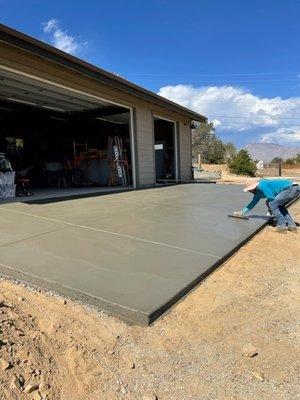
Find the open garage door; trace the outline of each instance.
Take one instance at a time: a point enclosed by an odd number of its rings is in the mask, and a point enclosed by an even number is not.
[[[40,188],[56,189],[74,187],[130,187],[135,185],[132,132],[131,131],[131,110],[127,107],[60,85],[9,70],[0,66],[0,152],[5,153],[6,158],[11,162],[12,168],[16,173],[17,191],[24,190],[24,195],[28,187],[34,192]]]
[[[177,157],[177,139],[176,124],[174,121],[168,120],[158,116],[154,116],[154,131],[155,153],[155,159],[156,179],[157,183],[174,182],[178,181],[178,171],[177,166],[178,162]]]

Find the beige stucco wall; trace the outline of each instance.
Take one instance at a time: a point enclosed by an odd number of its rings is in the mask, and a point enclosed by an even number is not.
[[[150,108],[143,105],[138,104],[136,107],[136,120],[137,142],[137,149],[138,171],[138,184],[141,186],[152,186],[155,182],[155,174],[154,151],[154,144],[153,125],[153,121],[152,112]]]
[[[109,100],[135,109],[134,128],[136,140],[137,177],[137,181],[140,186],[146,186],[153,185],[155,181],[154,147],[153,128],[153,113],[178,122],[180,147],[178,161],[180,165],[180,179],[188,179],[190,175],[190,167],[191,163],[190,154],[190,139],[189,120],[180,114],[169,110],[150,102],[148,102],[138,97],[101,83],[94,79],[85,76],[79,73],[26,52],[22,50],[0,42],[0,66],[2,65],[27,74],[44,79]]]
[[[180,153],[179,157],[180,175],[180,179],[187,180],[185,179],[190,179],[191,175],[191,135],[190,122],[188,121],[185,122],[181,121],[179,123],[179,145]]]

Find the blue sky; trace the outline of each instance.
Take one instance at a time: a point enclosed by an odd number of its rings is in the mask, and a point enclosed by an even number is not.
[[[234,141],[238,147],[256,141],[300,146],[300,1],[294,0],[211,1],[205,0],[168,1],[164,0],[138,1],[74,1],[0,0],[1,22],[76,55],[158,93],[206,115],[215,122],[217,134],[223,139]]]

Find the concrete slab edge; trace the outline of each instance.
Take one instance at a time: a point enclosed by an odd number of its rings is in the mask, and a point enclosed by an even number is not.
[[[146,326],[149,325],[149,318],[147,314],[136,310],[132,310],[121,306],[121,305],[116,306],[116,305],[81,292],[61,285],[54,282],[48,281],[22,272],[12,266],[6,266],[0,263],[0,275],[6,279],[15,281],[38,290],[42,290],[55,293],[63,297],[68,298],[77,302],[96,309],[97,311],[106,313],[110,316],[120,319],[124,322],[129,324]]]
[[[163,316],[172,306],[181,301],[182,301],[187,294],[194,289],[207,277],[227,260],[232,256],[258,233],[263,229],[269,224],[270,219],[265,221],[265,222],[246,238],[229,252],[220,259],[215,262],[210,268],[200,275],[185,287],[167,302],[150,314],[149,315],[149,325],[159,318]]]
[[[267,220],[248,237],[215,263],[208,269],[191,282],[165,303],[149,314],[141,312],[137,310],[131,310],[120,305],[117,306],[113,304],[82,292],[43,279],[20,271],[15,266],[6,266],[0,263],[0,274],[5,277],[18,281],[30,286],[48,291],[52,291],[60,295],[90,306],[94,307],[101,312],[105,312],[112,316],[119,318],[130,324],[146,326],[153,324],[156,320],[164,315],[174,305],[183,299],[190,291],[194,289],[209,275],[220,266],[254,236],[266,226],[269,221]]]
[[[269,223],[272,218],[270,217],[259,227],[246,238],[225,255],[202,274],[200,275],[193,281],[185,287],[167,302],[165,303],[150,314],[149,315],[149,325],[169,311],[172,306],[179,302],[183,300],[188,293],[194,289],[207,277],[227,260],[231,257],[242,247],[249,241],[257,234],[265,228]],[[287,204],[287,208],[291,206],[300,200],[300,198],[298,198]]]

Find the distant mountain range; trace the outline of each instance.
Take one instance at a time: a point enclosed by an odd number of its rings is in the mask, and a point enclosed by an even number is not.
[[[285,146],[269,143],[251,143],[245,146],[245,147],[252,159],[257,160],[261,160],[266,162],[270,162],[274,157],[279,157],[285,160],[289,158],[293,158],[297,153],[300,153],[300,147],[291,147]]]

